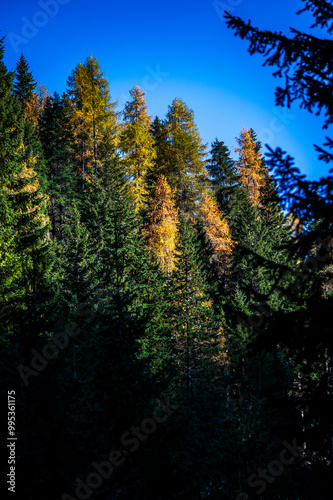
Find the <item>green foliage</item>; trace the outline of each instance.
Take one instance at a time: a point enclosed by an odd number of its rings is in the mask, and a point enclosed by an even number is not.
[[[331,180],[307,183],[278,150],[266,164],[254,130],[244,130],[239,140],[239,160],[234,162],[225,143],[215,140],[208,160],[192,112],[180,98],[174,100],[164,121],[149,118],[143,92],[134,86],[124,112],[124,122],[120,127],[107,82],[96,59],[91,56],[73,70],[68,82],[68,95],[39,98],[26,60],[21,55],[15,75],[3,65],[4,41],[0,40],[0,337],[1,392],[4,399],[9,388],[16,390],[18,423],[17,436],[20,477],[18,496],[29,500],[65,498],[64,491],[75,499],[78,483],[95,471],[92,464],[107,460],[111,450],[119,449],[126,460],[94,489],[94,497],[105,500],[237,498],[242,492],[252,498],[255,492],[249,482],[255,472],[268,469],[280,456],[283,441],[307,444],[296,460],[266,486],[265,498],[316,499],[330,482],[333,429],[329,411],[332,406],[332,358],[330,316],[332,297]],[[308,61],[292,59],[305,41],[312,55],[326,52],[313,46],[314,39],[296,35],[294,45],[274,34],[259,32],[229,16],[241,35],[252,40],[252,50],[291,50],[281,59],[268,62],[308,68]],[[331,28],[328,2],[306,1],[307,8],[314,12],[316,25]],[[303,101],[311,108],[315,99],[329,113],[330,108],[324,94],[314,95],[318,79],[314,78]],[[140,429],[144,437],[131,438],[138,448],[132,452],[121,437]],[[294,234],[282,201],[300,221],[301,230]],[[294,80],[295,86],[287,89],[292,100],[303,87]],[[266,168],[275,162],[276,172],[273,177]],[[321,230],[327,239],[314,240]],[[321,151],[325,161],[330,161],[329,153]]]

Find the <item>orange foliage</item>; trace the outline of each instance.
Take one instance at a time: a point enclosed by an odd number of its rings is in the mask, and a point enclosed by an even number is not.
[[[240,173],[241,184],[247,188],[250,198],[255,205],[259,205],[260,193],[260,189],[265,185],[265,174],[267,173],[267,169],[262,166],[262,159],[259,151],[255,150],[257,146],[251,135],[250,130],[243,128],[240,136],[237,140],[239,147],[233,148],[239,155],[239,159],[236,164],[239,175]]]
[[[26,102],[25,107],[25,114],[28,121],[37,129],[39,119],[43,112],[45,107],[47,96],[48,98],[48,92],[46,87],[39,84],[38,91],[33,93],[31,98]]]

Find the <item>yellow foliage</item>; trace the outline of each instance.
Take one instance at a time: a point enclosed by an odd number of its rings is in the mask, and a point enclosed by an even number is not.
[[[239,158],[236,164],[241,181],[241,184],[247,188],[250,198],[255,205],[259,205],[260,193],[260,189],[265,185],[265,174],[267,173],[267,169],[262,166],[262,159],[258,150],[256,152],[256,144],[251,135],[250,130],[243,128],[240,137],[236,139],[240,147],[235,147],[234,150],[239,154]]]
[[[46,101],[48,96],[48,92],[46,87],[40,84],[39,84],[37,92],[33,92],[32,97],[26,102],[25,107],[25,115],[28,121],[37,129],[39,119],[43,112],[45,107]]]
[[[214,337],[205,342],[209,345],[210,349],[208,355],[206,355],[210,360],[227,367],[231,363],[227,353],[227,342],[226,338],[223,333],[223,329],[224,328],[220,327],[218,334],[214,339]],[[215,356],[211,354],[212,352],[216,352]]]
[[[146,178],[148,171],[153,168],[156,155],[153,138],[151,132],[151,118],[148,114],[145,99],[145,92],[142,92],[137,85],[129,92],[133,99],[126,103],[124,114],[124,123],[120,137],[119,145],[124,155],[123,162],[125,172],[129,179],[130,183],[130,187],[133,194],[136,205],[138,211],[144,208],[148,192]]]
[[[175,205],[172,191],[164,176],[160,176],[157,181],[153,198],[150,203],[150,212],[148,213],[149,225],[146,232],[148,247],[154,251],[163,271],[169,274],[175,269],[175,252],[177,240],[177,230],[178,210]]]
[[[80,167],[83,180],[89,180],[94,172],[96,173],[101,165],[98,156],[98,149],[101,142],[106,140],[116,145],[118,128],[117,113],[115,112],[116,102],[111,102],[109,88],[109,83],[95,58],[91,56],[86,59],[85,64],[79,63],[72,73],[68,80],[68,92],[72,109],[72,121],[73,133],[76,139],[77,145],[77,156]]]
[[[205,232],[214,250],[214,257],[218,263],[227,262],[229,261],[233,251],[234,245],[228,223],[219,209],[216,201],[209,195],[204,195],[199,206],[199,212],[203,220]]]

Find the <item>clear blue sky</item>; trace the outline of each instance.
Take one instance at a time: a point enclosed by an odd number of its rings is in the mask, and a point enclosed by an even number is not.
[[[234,36],[226,26],[222,16],[225,9],[263,29],[274,29],[289,33],[289,26],[308,30],[313,18],[308,14],[296,16],[295,12],[305,4],[300,0],[172,0],[164,1],[140,0],[94,0],[2,0],[0,10],[0,27],[3,35],[7,35],[6,66],[13,70],[22,51],[25,56],[36,80],[46,85],[50,92],[65,90],[67,79],[73,68],[91,54],[96,57],[110,82],[111,97],[118,100],[121,108],[129,97],[128,91],[137,84],[145,91],[150,114],[163,118],[174,97],[180,97],[193,109],[201,137],[209,145],[216,137],[224,141],[231,150],[242,127],[253,128],[262,142],[268,142],[272,147],[281,146],[296,158],[297,165],[312,179],[327,174],[327,166],[318,161],[312,145],[316,143],[321,144],[330,131],[322,129],[323,119],[298,109],[296,103],[292,109],[274,107],[274,90],[279,81],[272,76],[272,68],[262,67],[263,59],[258,55],[250,56],[247,51],[247,43]],[[325,32],[313,32],[322,36]]]

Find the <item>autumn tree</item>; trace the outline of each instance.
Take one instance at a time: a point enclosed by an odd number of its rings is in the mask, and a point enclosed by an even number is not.
[[[232,255],[234,244],[232,240],[232,235],[227,221],[218,207],[217,203],[212,196],[205,194],[200,202],[199,211],[201,218],[202,216],[204,230],[211,244],[214,251],[213,257],[215,261],[220,268],[229,263]]]
[[[260,153],[257,149],[257,145],[249,129],[243,129],[239,138],[236,138],[238,145],[235,149],[239,156],[238,160],[236,163],[237,169],[240,179],[240,183],[245,186],[248,191],[250,198],[255,205],[259,205],[260,195],[260,189],[264,186],[266,169],[262,166],[262,160]]]
[[[80,169],[82,178],[82,190],[84,190],[85,180],[90,180],[92,176],[97,175],[102,162],[99,156],[99,146],[102,140],[116,142],[117,120],[117,115],[115,111],[116,102],[111,102],[109,87],[109,83],[105,77],[96,58],[90,56],[85,59],[84,65],[80,62],[72,72],[67,82],[67,90],[70,101],[72,105],[72,118],[73,132],[76,139],[77,159],[80,165]]]
[[[149,224],[146,231],[148,247],[155,252],[163,271],[169,275],[175,268],[175,251],[177,239],[177,219],[178,211],[175,206],[173,195],[171,189],[164,176],[160,176],[154,188],[153,196],[150,201],[150,205],[148,215]]]
[[[168,148],[164,151],[167,153],[165,158],[160,158],[160,162],[164,165],[161,171],[166,177],[169,184],[175,191],[176,204],[184,214],[188,214],[194,211],[196,203],[202,194],[206,190],[208,183],[208,175],[205,165],[206,147],[202,142],[197,128],[194,121],[194,113],[180,98],[176,98],[169,107],[169,109],[165,123],[168,136]]]
[[[154,161],[156,154],[154,146],[154,141],[151,132],[151,118],[148,114],[147,107],[145,100],[145,92],[141,91],[139,87],[135,86],[130,92],[132,100],[126,103],[124,113],[124,125],[120,137],[120,147],[124,155],[123,162],[125,174],[129,177],[131,189],[138,211],[142,210],[146,205],[148,191],[147,180],[147,176],[154,166]]]

